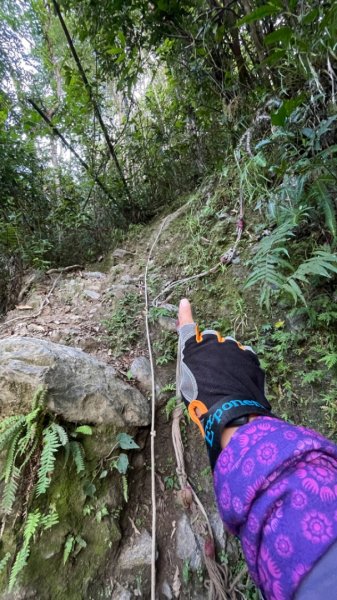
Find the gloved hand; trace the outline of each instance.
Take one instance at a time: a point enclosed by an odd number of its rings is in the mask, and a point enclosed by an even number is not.
[[[264,374],[256,355],[250,347],[242,345],[231,337],[223,338],[215,330],[205,330],[201,334],[193,319],[189,301],[185,299],[180,302],[178,331],[180,353],[178,357],[179,385],[181,394],[192,420],[196,423],[205,439],[212,469],[214,469],[217,458],[221,451],[221,438],[224,428],[230,425],[242,425],[248,422],[248,415],[270,415],[271,407],[264,394]]]

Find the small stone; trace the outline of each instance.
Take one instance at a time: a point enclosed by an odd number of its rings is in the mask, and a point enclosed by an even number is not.
[[[112,256],[115,258],[123,258],[128,255],[131,255],[132,253],[124,249],[118,248],[117,249],[116,248],[112,254]]]
[[[89,271],[83,273],[83,277],[91,279],[104,279],[106,278],[106,274],[98,271],[94,271],[94,272]]]
[[[125,580],[132,584],[138,579],[141,583],[141,591],[144,598],[147,598],[151,587],[151,567],[152,545],[152,540],[150,534],[144,529],[139,535],[135,535],[128,539],[122,550],[118,560],[117,569],[123,573],[123,581]]]
[[[241,258],[239,256],[235,257],[232,261],[232,264],[237,265],[235,264],[240,264],[241,262]]]
[[[219,220],[223,220],[231,218],[230,217],[229,213],[225,211],[221,211],[215,214]]]
[[[172,590],[171,590],[170,586],[166,580],[165,580],[162,585],[161,591],[164,597],[168,599],[168,600],[172,600],[173,598]]]
[[[117,299],[121,299],[122,298],[128,293],[131,291],[137,291],[137,288],[134,286],[123,284],[117,284],[108,288],[107,291],[109,294]]]
[[[188,518],[185,513],[179,520],[178,522],[176,534],[176,555],[182,560],[187,560],[192,571],[198,570],[202,565],[202,553],[197,540],[193,532]]]
[[[45,329],[42,325],[34,324],[36,323],[31,323],[27,325],[27,330],[30,332],[34,332],[38,333],[42,332],[41,333],[45,331]]]
[[[97,300],[100,298],[100,294],[97,292],[93,290],[84,290],[83,293],[84,296],[91,300]]]
[[[222,549],[225,547],[226,543],[226,535],[223,522],[222,521],[218,512],[216,511],[210,515],[209,518],[215,540],[219,547]]]
[[[131,600],[131,592],[121,586],[122,585],[117,584],[117,585],[114,589],[113,593],[111,597],[111,600]]]
[[[152,388],[152,382],[151,365],[149,359],[144,356],[140,356],[135,358],[131,364],[130,368],[130,372],[132,376],[140,385],[143,391],[147,392],[151,392]],[[159,397],[160,393],[160,387],[157,383],[155,387],[156,393],[156,397]]]
[[[129,274],[124,274],[120,279],[121,282],[127,285],[136,282],[134,281],[138,281],[138,278],[131,277]]]
[[[160,316],[158,320],[158,322],[161,328],[165,330],[170,331],[176,332],[177,328],[176,327],[176,321],[174,318],[166,316]]]

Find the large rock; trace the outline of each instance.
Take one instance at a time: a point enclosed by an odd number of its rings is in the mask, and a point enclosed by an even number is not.
[[[150,593],[151,581],[151,568],[152,546],[152,540],[150,535],[145,529],[138,535],[132,536],[124,545],[118,560],[117,571],[121,574],[123,581],[130,585],[136,585],[134,592],[138,596],[140,591],[144,598],[148,598]]]
[[[190,524],[190,522],[186,514],[183,514],[181,518],[179,519],[176,532],[176,554],[181,560],[189,562],[189,566],[192,571],[198,570],[202,565],[202,553],[199,542],[194,534]]]
[[[64,419],[71,422],[110,423],[118,427],[147,425],[150,421],[150,409],[148,400],[135,388],[117,378],[115,370],[81,350],[44,340],[26,337],[12,337],[0,340],[0,417],[21,412],[28,412],[32,397],[39,384],[48,387],[47,406],[52,412],[62,415]]]

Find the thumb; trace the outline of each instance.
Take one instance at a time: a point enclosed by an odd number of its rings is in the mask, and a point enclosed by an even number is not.
[[[179,328],[187,324],[189,324],[194,323],[191,306],[189,301],[185,298],[183,298],[180,302],[178,314],[178,326]]]

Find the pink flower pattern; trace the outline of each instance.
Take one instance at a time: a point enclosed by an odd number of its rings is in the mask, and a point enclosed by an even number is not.
[[[260,586],[266,600],[287,600],[292,597],[303,578],[337,537],[337,447],[315,432],[271,417],[259,417],[253,422],[241,427],[218,459],[214,474],[215,492],[221,516],[228,530],[240,537],[250,573],[256,584]]]
[[[275,541],[275,546],[276,552],[280,555],[284,557],[290,557],[293,553],[294,551],[292,543],[289,537],[285,535],[281,534],[279,535],[278,535]]]
[[[306,513],[301,523],[303,534],[308,540],[315,544],[320,544],[328,541],[332,539],[333,535],[332,523],[324,514],[315,510],[311,510],[310,512]]]

